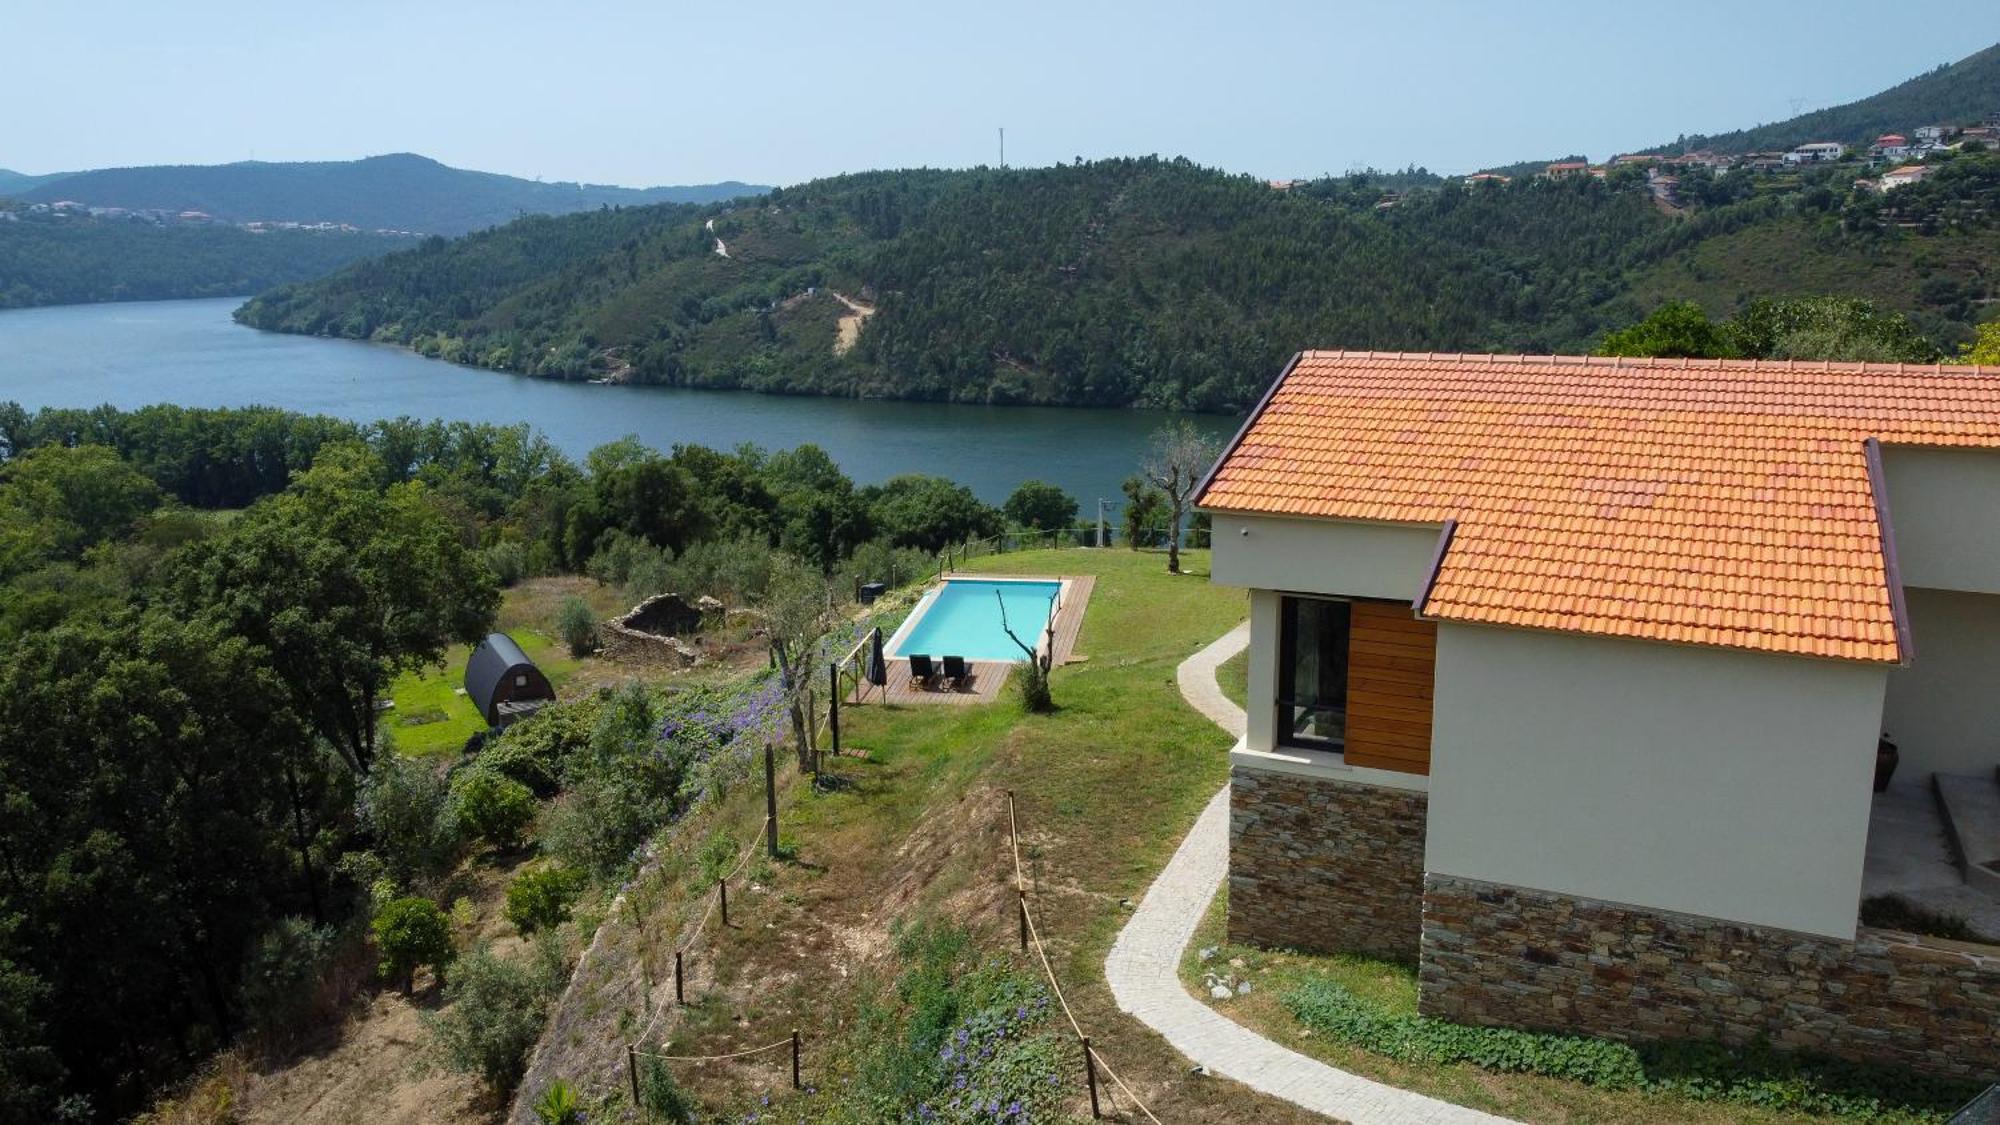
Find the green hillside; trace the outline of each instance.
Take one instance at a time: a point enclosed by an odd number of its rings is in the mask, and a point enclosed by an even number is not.
[[[14,188],[12,193],[34,203],[73,200],[90,205],[175,211],[198,210],[232,223],[272,220],[345,223],[364,228],[456,235],[510,221],[524,214],[563,214],[609,206],[628,206],[667,202],[709,202],[760,193],[764,188],[735,182],[692,186],[637,189],[572,183],[545,183],[496,174],[452,168],[425,157],[404,153],[347,161],[298,163],[244,162],[212,166],[160,166],[102,169],[69,174],[41,184]],[[0,181],[0,194],[10,193]]]
[[[1968,337],[1992,296],[1993,216],[2000,215],[2000,159],[1967,156],[1933,181],[1878,198],[1853,187],[1854,169],[1830,167],[1767,182],[1730,181],[1710,189],[1718,204],[1672,215],[1653,204],[1640,176],[1441,187],[1388,197],[1365,177],[1330,179],[1276,192],[1260,181],[1154,158],[1017,170],[879,172],[812,182],[737,208],[654,207],[531,220],[355,265],[328,278],[263,294],[238,312],[242,322],[266,329],[398,342],[456,361],[550,377],[947,401],[1152,406],[1228,411],[1245,409],[1289,353],[1302,347],[1551,352],[1584,350],[1666,297],[1691,296],[1722,311],[1747,296],[1787,292],[1856,293],[1912,314],[1944,346]],[[874,307],[851,351],[835,348],[844,297]]]
[[[55,304],[229,296],[255,292],[282,283],[320,276],[357,259],[409,246],[411,239],[371,234],[280,230],[257,235],[234,227],[194,225],[156,226],[145,223],[69,217],[59,222],[0,221],[0,309]]]
[[[1706,149],[1724,153],[1783,150],[1814,141],[1833,141],[1863,145],[1888,132],[1906,132],[1923,124],[1966,124],[2000,111],[2000,43],[1958,61],[1938,68],[1874,95],[1853,102],[1808,113],[1783,121],[1715,135],[1691,135],[1647,151],[1660,152]]]
[[[0,197],[16,196],[46,184],[62,179],[67,174],[61,173],[34,175],[14,171],[10,169],[0,168]]]

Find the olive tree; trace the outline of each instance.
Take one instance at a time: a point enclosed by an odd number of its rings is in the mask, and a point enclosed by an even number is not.
[[[1179,535],[1185,515],[1193,500],[1195,490],[1218,456],[1219,448],[1215,440],[1202,432],[1191,422],[1184,419],[1170,423],[1154,433],[1142,470],[1146,482],[1160,491],[1168,510],[1168,569],[1170,573],[1180,573]]]

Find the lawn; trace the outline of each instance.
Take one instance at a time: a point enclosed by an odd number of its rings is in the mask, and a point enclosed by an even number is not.
[[[441,665],[402,674],[391,684],[390,697],[395,706],[384,714],[385,725],[399,751],[414,756],[457,754],[470,736],[486,729],[486,722],[461,689],[470,646],[459,645],[448,649]],[[505,590],[495,628],[510,634],[531,660],[547,674],[559,693],[583,664],[552,637],[551,623],[562,598],[573,594],[584,597],[601,619],[624,608],[621,595],[586,578],[536,579]]]
[[[1222,663],[1216,670],[1216,681],[1226,697],[1241,707],[1247,707],[1248,687],[1248,670],[1249,648],[1246,649]]]
[[[1186,554],[1187,575],[1168,575],[1160,554],[1064,549],[981,557],[980,573],[1097,576],[1077,648],[1080,660],[1053,671],[1054,715],[1026,715],[1011,691],[983,706],[858,706],[841,711],[843,745],[866,753],[832,763],[818,792],[794,784],[781,813],[781,835],[797,860],[781,865],[763,891],[743,894],[744,925],[718,944],[717,986],[744,1022],[708,1026],[693,1017],[673,1036],[676,1050],[714,1054],[801,1026],[809,1043],[841,1044],[872,980],[879,985],[892,924],[929,915],[963,924],[992,955],[1018,958],[1005,794],[1014,793],[1036,919],[1066,996],[1102,1053],[1166,1121],[1312,1121],[1304,1112],[1230,1084],[1189,1079],[1185,1061],[1147,1028],[1118,1012],[1104,981],[1103,960],[1119,928],[1205,803],[1226,780],[1228,737],[1180,701],[1174,675],[1179,663],[1242,620],[1247,608],[1242,592],[1208,584],[1206,551]],[[689,1075],[703,1099],[720,1105],[756,1076]],[[781,1120],[841,1120],[826,1106],[777,1102]],[[813,1054],[827,1083],[838,1083],[838,1060],[853,1052],[832,1044]],[[753,820],[731,834],[747,839]]]

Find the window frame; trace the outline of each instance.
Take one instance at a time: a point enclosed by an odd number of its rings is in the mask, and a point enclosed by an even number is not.
[[[1286,749],[1340,755],[1345,754],[1347,701],[1351,678],[1348,653],[1342,652],[1341,699],[1342,734],[1338,739],[1304,737],[1295,733],[1294,712],[1301,707],[1330,712],[1332,708],[1303,703],[1291,698],[1291,685],[1295,682],[1297,621],[1293,608],[1295,603],[1308,601],[1340,604],[1345,607],[1345,623],[1342,629],[1343,643],[1351,645],[1353,621],[1352,606],[1355,599],[1349,597],[1277,591],[1279,599],[1276,680],[1273,704],[1275,745]]]

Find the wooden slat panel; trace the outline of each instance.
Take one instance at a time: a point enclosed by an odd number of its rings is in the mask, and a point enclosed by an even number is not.
[[[1428,774],[1431,741],[1431,705],[1435,674],[1435,623],[1418,620],[1409,606],[1400,603],[1355,601],[1351,607],[1345,759],[1352,766]]]

